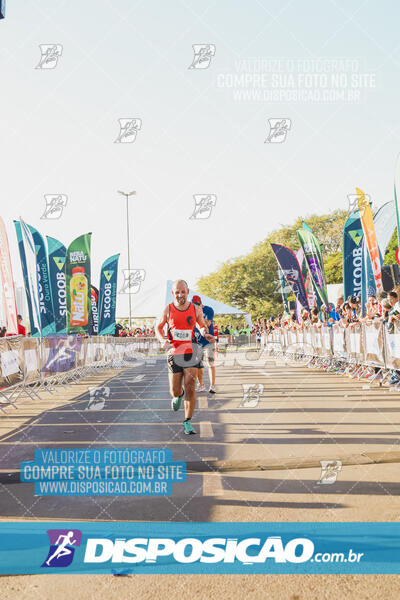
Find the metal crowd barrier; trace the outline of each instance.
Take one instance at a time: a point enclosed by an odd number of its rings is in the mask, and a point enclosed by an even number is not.
[[[156,338],[117,338],[109,336],[94,336],[90,337],[72,336],[60,336],[41,338],[11,336],[0,339],[0,411],[5,412],[6,405],[16,407],[16,401],[19,397],[40,398],[42,392],[56,393],[61,389],[78,382],[83,378],[104,369],[130,367],[136,361],[151,361],[160,351],[160,344]]]
[[[400,323],[396,321],[389,326],[381,321],[376,320],[366,323],[356,323],[352,327],[344,328],[337,324],[330,326],[324,325],[303,327],[303,329],[291,330],[284,328],[277,328],[265,335],[265,350],[269,355],[276,356],[282,355],[293,360],[306,359],[306,364],[311,367],[322,367],[329,371],[334,371],[340,374],[347,373],[354,377],[360,378],[368,375],[370,383],[377,379],[381,383],[394,371],[399,371],[398,375],[400,378]],[[395,386],[400,387],[400,382]]]

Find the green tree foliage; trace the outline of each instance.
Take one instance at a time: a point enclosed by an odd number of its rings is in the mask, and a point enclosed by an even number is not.
[[[343,267],[342,252],[340,251],[327,255],[324,259],[324,266],[326,278],[328,283],[342,283],[343,279]]]
[[[396,228],[388,245],[385,255],[383,264],[387,265],[388,264],[394,264],[396,263],[396,259],[395,255],[398,244],[397,237],[397,228]]]
[[[300,247],[296,231],[301,228],[303,219],[299,217],[292,226],[284,226],[274,231],[264,240],[256,244],[248,255],[231,259],[221,264],[217,271],[200,278],[197,284],[197,289],[206,295],[250,313],[253,319],[257,319],[283,312],[282,300],[277,272],[277,263],[269,243],[281,243],[296,252]],[[347,217],[346,211],[336,210],[324,215],[312,215],[304,219],[313,230],[321,245],[326,269],[327,283],[339,283],[342,279],[341,251],[343,227]]]

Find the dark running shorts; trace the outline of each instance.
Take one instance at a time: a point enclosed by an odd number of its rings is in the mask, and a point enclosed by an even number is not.
[[[194,352],[180,355],[175,355],[168,353],[167,358],[168,368],[169,372],[174,373],[183,373],[185,368],[202,368],[201,355],[197,345],[193,345]]]

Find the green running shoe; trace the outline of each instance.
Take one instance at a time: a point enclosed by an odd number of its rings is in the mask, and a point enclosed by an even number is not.
[[[174,411],[178,411],[180,409],[183,396],[184,396],[184,390],[182,394],[176,398],[173,398],[171,401],[171,407]]]
[[[185,435],[196,434],[196,432],[192,426],[191,423],[190,419],[188,420],[183,422],[183,427]]]

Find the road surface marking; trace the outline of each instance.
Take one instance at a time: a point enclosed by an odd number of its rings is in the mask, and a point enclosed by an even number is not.
[[[202,421],[204,422],[200,422],[200,437],[205,438],[213,438],[214,436],[213,428],[212,427],[211,422],[206,422]]]
[[[210,496],[223,495],[225,490],[223,488],[221,475],[218,473],[203,473],[203,496]]]
[[[198,408],[201,409],[208,409],[208,398],[203,396],[202,396],[198,398]]]

